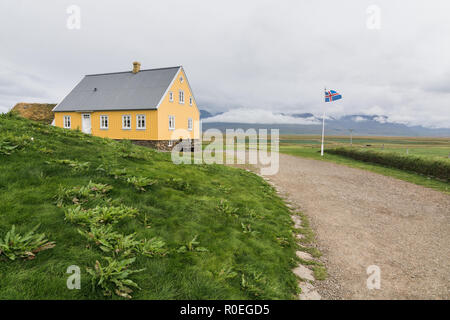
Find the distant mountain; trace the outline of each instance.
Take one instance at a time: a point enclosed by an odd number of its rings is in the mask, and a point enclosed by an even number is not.
[[[289,116],[296,118],[310,118],[315,116],[311,113],[301,113],[299,114],[292,114]]]
[[[326,120],[325,130],[327,135],[348,135],[351,128],[354,135],[393,136],[420,136],[443,137],[450,137],[450,129],[442,128],[428,128],[420,126],[409,126],[402,124],[388,122],[388,117],[381,115],[366,115],[357,114],[353,115],[347,115],[338,119],[332,118]],[[250,128],[261,129],[265,128],[270,129],[279,129],[281,134],[321,134],[321,124],[310,124],[306,125],[302,124],[259,124],[239,123],[205,122],[201,125],[204,131],[210,128],[215,128],[220,130],[241,128],[245,130]],[[321,122],[321,117],[308,113],[301,113],[297,114],[290,114],[289,116],[297,118],[315,118]],[[203,119],[214,116],[211,113],[207,112],[209,116],[201,118]]]
[[[200,110],[200,118],[203,119],[208,118],[214,116],[211,113],[205,110]]]

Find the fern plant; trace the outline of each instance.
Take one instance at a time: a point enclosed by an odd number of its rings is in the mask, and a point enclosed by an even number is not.
[[[78,206],[74,206],[66,208],[65,213],[65,220],[70,222],[74,224],[83,225],[89,225],[91,222],[91,212],[82,208],[80,205],[76,205]]]
[[[132,288],[140,289],[136,283],[129,278],[130,275],[144,271],[146,269],[132,270],[129,269],[136,259],[134,258],[119,260],[109,257],[104,258],[108,262],[102,266],[97,260],[94,269],[87,268],[87,272],[91,275],[91,279],[94,291],[97,287],[102,291],[105,296],[110,296],[114,293],[119,296],[129,299],[132,298],[131,293],[133,292]]]
[[[88,162],[81,162],[73,160],[63,159],[61,160],[56,160],[52,161],[58,164],[61,164],[69,166],[73,171],[78,172],[88,170],[90,166],[90,163]],[[52,163],[48,161],[47,161],[47,163]]]
[[[142,244],[140,241],[136,240],[136,234],[124,235],[117,232],[113,230],[111,225],[103,225],[97,226],[92,224],[89,231],[78,230],[78,232],[91,242],[94,242],[103,252],[112,254],[115,256],[129,257],[135,253],[141,252]]]
[[[144,239],[140,244],[139,249],[139,253],[140,253],[145,256],[152,257],[157,256],[155,255],[163,256],[167,253],[167,249],[165,248],[166,244],[162,239],[158,238],[154,237],[156,238],[148,239]]]
[[[127,178],[127,183],[132,184],[137,190],[145,192],[147,189],[148,188],[153,185],[156,184],[157,181],[155,180],[143,177],[140,177],[132,176]]]
[[[5,255],[9,260],[14,260],[19,257],[30,260],[35,258],[35,256],[38,252],[52,248],[55,246],[55,242],[51,242],[47,240],[44,233],[39,234],[35,234],[35,231],[40,227],[38,225],[30,231],[24,235],[16,232],[14,224],[9,232],[7,232],[4,238],[0,238],[0,255]]]
[[[79,186],[71,188],[64,187],[60,186],[59,190],[56,196],[56,201],[58,206],[61,206],[66,203],[71,202],[77,204],[86,202],[90,199],[95,198],[102,197],[112,190],[112,186],[106,184],[96,183],[90,182],[85,186]]]
[[[236,277],[238,275],[237,273],[233,271],[233,268],[229,266],[224,266],[218,274],[217,277],[218,279],[223,281],[228,279],[232,279]]]
[[[197,246],[201,243],[198,240],[197,242],[198,235],[195,235],[193,239],[189,241],[186,245],[180,247],[177,251],[177,252],[182,253],[189,251],[194,252],[192,251],[202,252],[206,252],[209,250],[204,247]]]
[[[252,230],[251,225],[249,224],[245,225],[244,223],[241,223],[241,226],[244,234],[247,234],[253,236],[255,236],[259,233],[256,231]]]
[[[97,225],[102,224],[115,224],[124,219],[130,217],[135,217],[138,213],[137,209],[132,208],[124,205],[118,206],[97,206],[91,209],[83,209],[79,206],[71,207],[67,208],[65,214],[65,219],[75,224],[84,225],[89,225],[93,224]]]
[[[166,181],[166,185],[174,189],[182,191],[188,191],[192,188],[191,187],[190,183],[180,178],[171,178]]]
[[[19,147],[18,145],[14,145],[9,141],[0,141],[0,154],[7,155],[11,155],[14,150]]]
[[[220,200],[220,201],[216,207],[219,212],[226,215],[232,215],[237,216],[238,210],[239,209],[235,208],[232,206],[230,204],[227,200]]]
[[[119,206],[101,206],[103,207],[98,206],[94,208],[89,210],[92,218],[91,222],[95,224],[115,224],[123,219],[131,217],[135,217],[138,213],[137,209],[136,209],[123,205]]]
[[[125,235],[118,233],[111,237],[109,241],[105,241],[100,248],[107,253],[111,253],[116,256],[122,255],[120,256],[126,257],[131,255],[139,250],[140,242],[135,239],[136,235],[135,233],[129,235]]]

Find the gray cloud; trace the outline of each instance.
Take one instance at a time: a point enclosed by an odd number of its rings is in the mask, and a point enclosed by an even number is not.
[[[143,68],[184,65],[200,107],[214,112],[232,110],[252,109],[269,111],[274,114],[309,112],[320,115],[325,107],[328,114],[336,117],[348,114],[373,114],[386,115],[390,121],[434,127],[450,127],[449,80],[450,24],[448,17],[450,2],[445,0],[428,2],[418,0],[405,2],[384,0],[314,1],[269,1],[265,0],[243,1],[113,1],[28,1],[6,0],[0,3],[0,64],[8,64],[10,72],[0,72],[0,110],[6,110],[16,102],[25,100],[57,102],[65,96],[84,74],[129,70],[133,60],[140,60]],[[369,30],[366,26],[367,15],[366,10],[369,5],[378,5],[381,10],[381,30]],[[74,4],[81,8],[81,30],[66,29],[67,7]],[[323,86],[338,90],[345,98],[335,103],[323,104]]]

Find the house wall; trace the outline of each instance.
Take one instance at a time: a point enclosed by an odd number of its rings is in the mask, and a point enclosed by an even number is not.
[[[177,140],[181,138],[199,139],[199,124],[200,114],[194,98],[193,100],[192,107],[189,103],[189,98],[194,96],[192,95],[186,76],[181,68],[162,101],[158,109],[158,140]],[[183,132],[177,131],[177,129],[188,129],[188,117],[193,119],[193,131]],[[169,115],[175,116],[175,130],[169,130]],[[179,103],[179,91],[184,90],[184,104]],[[170,102],[170,98],[169,91],[173,92],[173,102]],[[184,80],[180,83],[180,76],[182,76]]]
[[[122,111],[100,111],[90,112],[91,116],[91,133],[96,136],[117,139],[144,140],[158,140],[158,119],[156,110],[135,110],[131,111],[127,110]],[[55,112],[55,126],[63,127],[63,120],[64,116],[69,115],[71,116],[71,129],[78,129],[82,130],[81,117],[83,113],[79,112]],[[146,115],[146,129],[137,129],[137,121],[136,116],[142,114]],[[131,115],[131,129],[122,129],[122,115]],[[100,116],[107,115],[109,118],[109,124],[108,129],[100,129]]]

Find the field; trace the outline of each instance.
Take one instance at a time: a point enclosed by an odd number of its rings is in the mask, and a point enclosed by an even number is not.
[[[442,158],[450,158],[450,138],[430,138],[398,137],[353,137],[352,142],[352,146],[356,148],[363,148],[374,149],[378,151],[396,152],[404,154]],[[288,150],[296,146],[321,148],[321,136],[310,136],[286,135],[280,137],[280,147],[284,150]],[[325,148],[344,147],[350,146],[350,137],[345,137],[334,136],[325,138]]]
[[[297,247],[293,235],[294,226],[288,209],[272,187],[261,178],[244,170],[218,165],[174,165],[168,154],[133,145],[127,141],[121,142],[86,135],[80,132],[57,128],[9,115],[0,115],[0,299],[189,299],[293,299],[298,292],[297,280],[291,270],[299,261],[295,254]],[[66,285],[68,266],[78,266],[81,273],[81,289],[69,290]],[[35,228],[34,235],[24,236]]]
[[[280,137],[280,152],[292,155],[297,156],[320,160],[330,161],[348,166],[355,167],[398,178],[407,181],[446,192],[450,192],[450,185],[449,183],[418,174],[384,166],[359,161],[338,155],[330,154],[326,154],[327,149],[339,147],[350,147],[350,137],[340,137],[334,136],[325,138],[325,155],[321,158],[320,153],[321,136],[286,135]],[[442,161],[450,163],[450,138],[422,138],[400,137],[353,137],[352,147],[356,149],[371,150],[388,153],[392,152],[408,156],[417,156],[432,160],[436,159]]]

